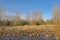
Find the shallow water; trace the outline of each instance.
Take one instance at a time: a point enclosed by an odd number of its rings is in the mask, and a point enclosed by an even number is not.
[[[55,38],[53,37],[48,38],[44,37],[36,37],[38,38],[30,37],[18,37],[20,38],[12,37],[3,37],[5,38],[0,37],[0,40],[55,40]]]

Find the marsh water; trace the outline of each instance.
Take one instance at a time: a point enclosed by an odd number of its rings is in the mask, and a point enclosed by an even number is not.
[[[0,40],[55,40],[55,38],[54,37],[50,37],[48,38],[43,36],[35,38],[36,37],[27,37],[23,36],[25,37],[17,37],[19,38],[15,37],[2,37],[4,38],[0,37]]]

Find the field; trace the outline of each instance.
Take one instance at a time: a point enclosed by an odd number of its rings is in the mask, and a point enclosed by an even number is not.
[[[20,30],[24,30],[33,29],[37,29],[37,30],[49,28],[50,30],[54,30],[55,28],[55,26],[53,25],[27,25],[23,26],[14,26],[16,27],[12,26],[13,27],[10,26],[4,27],[5,26],[1,27],[0,28],[1,31],[3,27],[6,31],[7,30],[14,30],[15,29],[19,31]]]

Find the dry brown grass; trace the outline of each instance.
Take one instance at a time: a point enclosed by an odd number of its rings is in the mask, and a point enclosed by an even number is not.
[[[54,29],[54,25],[27,25],[23,26],[19,26],[11,27],[7,26],[9,27],[4,27],[5,29],[10,30],[17,29],[18,30],[22,30],[33,29],[37,29],[38,30],[48,28],[52,30]],[[0,29],[2,28],[1,26]]]
[[[12,31],[16,29],[16,30],[20,31],[18,30],[24,30],[33,29],[37,29],[38,30],[48,28],[53,31],[54,31],[55,35],[58,36],[60,35],[60,26],[58,25],[24,25],[26,26],[21,26],[9,27],[4,27],[4,29],[8,30],[12,30]],[[0,29],[1,30],[3,31],[1,26]]]

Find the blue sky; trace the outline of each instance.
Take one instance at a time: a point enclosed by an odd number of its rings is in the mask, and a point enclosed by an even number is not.
[[[15,12],[18,11],[20,12],[23,18],[24,18],[24,16],[27,10],[28,11],[31,13],[35,10],[38,9],[36,10],[42,11],[43,15],[43,18],[44,20],[49,19],[52,17],[52,8],[53,8],[55,3],[57,3],[60,8],[60,0],[0,0],[0,6],[3,6],[6,13],[10,15],[14,15]]]

